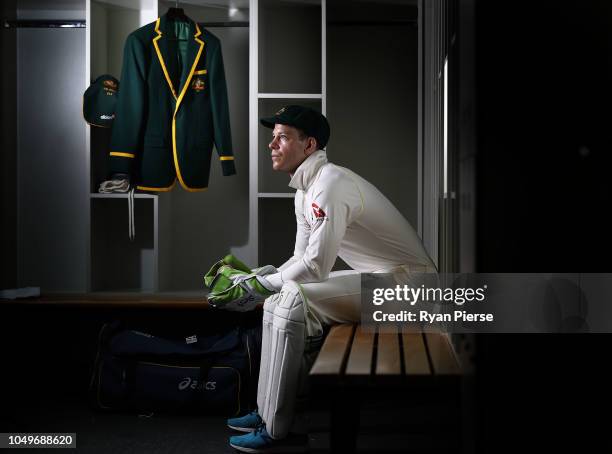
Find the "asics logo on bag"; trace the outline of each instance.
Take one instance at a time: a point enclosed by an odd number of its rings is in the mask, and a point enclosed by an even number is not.
[[[179,382],[178,387],[179,391],[183,391],[187,389],[196,390],[205,390],[212,391],[216,390],[216,381],[210,381],[204,382],[190,378],[191,377],[186,377]]]

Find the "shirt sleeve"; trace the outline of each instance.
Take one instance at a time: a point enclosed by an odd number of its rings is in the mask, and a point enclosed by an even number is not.
[[[356,185],[351,181],[342,181],[322,188],[320,192],[315,192],[314,201],[311,207],[304,208],[313,210],[314,223],[308,224],[304,214],[304,221],[309,227],[308,235],[300,237],[299,219],[295,250],[298,254],[303,249],[303,253],[298,257],[294,254],[289,265],[284,264],[280,272],[270,276],[268,279],[275,288],[280,289],[284,282],[291,280],[300,283],[320,282],[326,280],[336,260],[341,243],[345,235],[347,227],[356,219],[362,210],[361,199]]]
[[[303,192],[298,190],[294,199],[294,208],[295,212],[297,229],[294,250],[292,257],[278,267],[279,272],[269,276],[266,276],[268,281],[273,285],[275,289],[280,290],[283,283],[281,273],[302,258],[306,250],[310,233],[310,226],[306,220],[303,210]]]

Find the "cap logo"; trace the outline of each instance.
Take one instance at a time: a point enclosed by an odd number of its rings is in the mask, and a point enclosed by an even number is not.
[[[285,112],[286,108],[284,107],[282,108],[277,112],[276,113],[275,115],[278,115],[276,116],[280,115]]]
[[[108,96],[112,96],[116,93],[118,88],[117,83],[110,79],[108,79],[103,81],[103,89],[106,95]]]

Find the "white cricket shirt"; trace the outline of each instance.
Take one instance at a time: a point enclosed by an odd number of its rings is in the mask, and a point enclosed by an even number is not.
[[[402,265],[419,265],[435,268],[420,239],[411,225],[387,198],[373,185],[349,169],[328,162],[326,152],[319,150],[307,158],[298,168],[290,181],[289,186],[297,190],[294,201],[297,227],[294,255],[279,268],[279,272],[265,277],[279,291],[285,281],[291,280],[301,283],[326,281],[338,255],[352,268],[362,273],[387,271]]]

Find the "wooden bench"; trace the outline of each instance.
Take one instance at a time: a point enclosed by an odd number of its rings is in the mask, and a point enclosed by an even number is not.
[[[118,293],[103,292],[99,293],[77,294],[44,294],[38,297],[11,300],[5,299],[0,299],[0,307],[5,306],[17,305],[22,306],[34,306],[38,305],[47,307],[52,306],[79,307],[103,307],[126,308],[155,308],[208,309],[209,305],[206,297],[202,296],[188,296],[130,293]]]
[[[446,335],[435,333],[425,333],[392,328],[366,329],[360,325],[343,324],[332,327],[310,372],[310,381],[320,395],[327,396],[324,400],[330,403],[331,423],[330,444],[331,452],[355,452],[360,422],[360,401],[365,397],[372,399],[390,398],[392,403],[398,392],[422,396],[431,390],[437,397],[444,395],[448,402],[454,401],[459,408],[461,369],[453,348]]]

